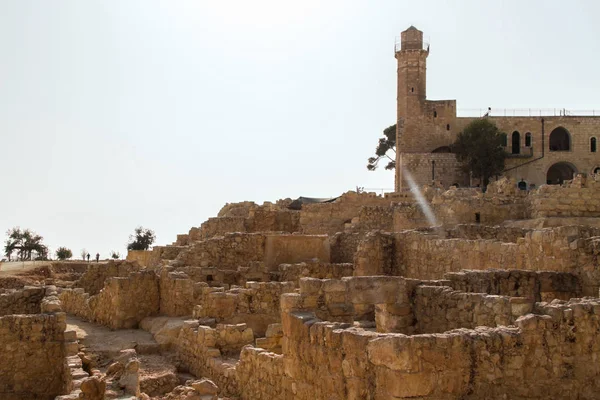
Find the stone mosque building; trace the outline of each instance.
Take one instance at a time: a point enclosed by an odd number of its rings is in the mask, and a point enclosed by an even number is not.
[[[407,187],[405,170],[408,170],[418,185],[430,184],[435,181],[446,187],[453,185],[467,186],[471,183],[469,176],[464,173],[449,146],[454,142],[457,134],[476,117],[457,117],[456,100],[428,100],[426,93],[426,63],[430,48],[423,40],[423,32],[412,26],[401,34],[401,39],[395,48],[395,57],[398,63],[397,128],[397,149],[395,187],[396,192]],[[598,150],[600,135],[600,116],[575,116],[563,111],[557,115],[519,116],[495,116],[494,109],[483,116],[488,118],[507,134],[505,146],[508,154],[504,175],[515,179],[521,188],[528,188],[545,184],[556,184],[572,178],[575,173],[600,173],[600,154]]]

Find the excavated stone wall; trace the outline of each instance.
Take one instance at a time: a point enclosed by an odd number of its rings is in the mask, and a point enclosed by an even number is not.
[[[363,239],[364,235],[363,233],[353,232],[339,232],[330,237],[330,247],[331,263],[349,263],[353,262],[355,253],[361,240]]]
[[[267,351],[263,349],[250,346],[246,346],[241,350],[240,360],[236,367],[236,375],[241,399],[246,400],[260,400],[289,399],[293,398],[293,395],[285,383],[283,356]]]
[[[445,273],[445,279],[449,281],[449,286],[461,292],[478,293],[516,297],[524,297],[536,301],[550,301],[554,299],[568,300],[568,299],[581,296],[581,286],[578,278],[570,273],[553,272],[547,271],[499,270],[473,271],[466,270],[455,273]]]
[[[98,294],[104,286],[107,279],[113,277],[127,277],[130,273],[140,271],[143,267],[136,262],[122,261],[115,261],[111,260],[106,263],[101,264],[97,263],[90,263],[88,267],[79,280],[75,283],[75,287],[79,287],[83,288],[85,292],[94,295]]]
[[[199,303],[202,293],[202,289],[208,284],[192,281],[185,273],[179,272],[172,272],[173,268],[163,267],[160,273],[159,285],[160,299],[160,314],[168,316],[187,316],[192,315],[194,306]]]
[[[0,316],[15,314],[37,314],[41,312],[41,304],[46,292],[45,287],[39,287],[27,286],[22,289],[8,291],[5,293],[0,293]]]
[[[359,398],[392,399],[470,399],[493,398],[530,399],[569,399],[573,398],[594,399],[599,385],[595,378],[600,370],[593,365],[600,352],[600,339],[594,333],[600,326],[600,303],[598,299],[584,300],[575,299],[568,302],[537,303],[535,310],[545,315],[528,314],[515,320],[516,327],[482,327],[475,329],[462,329],[436,334],[405,335],[373,332],[342,323],[322,322],[315,316],[321,306],[310,303],[311,293],[305,293],[301,288],[300,294],[283,295],[283,327],[286,340],[284,348],[284,387],[289,389],[294,399],[336,399]],[[374,289],[363,292],[363,296],[374,296],[371,301],[388,301],[376,293],[388,292],[383,281],[379,281]]]
[[[312,261],[295,264],[280,264],[276,273],[276,280],[282,282],[293,282],[297,283],[301,278],[308,277],[312,277],[322,279],[340,279],[346,276],[352,276],[354,273],[354,265],[351,263],[326,263],[315,260],[317,261]]]
[[[140,272],[132,273],[127,277],[114,277],[107,280],[105,286],[97,295],[91,296],[81,288],[63,290],[59,297],[65,311],[83,318],[109,327],[113,329],[136,328],[141,320],[148,316],[157,315],[160,307],[159,278],[153,271],[142,271]]]
[[[247,282],[245,288],[237,287],[227,291],[222,288],[204,288],[201,299],[194,310],[194,318],[213,318],[220,323],[234,324],[244,322],[259,336],[264,336],[269,325],[280,321],[280,298],[283,293],[289,293],[295,290],[295,282]]]
[[[532,192],[529,199],[531,218],[554,217],[600,217],[600,177],[596,176],[588,178],[579,174],[573,180],[562,185],[545,185]]]
[[[54,314],[20,315],[9,315],[0,317],[0,342],[2,346],[0,365],[0,398],[7,400],[52,400],[56,396],[69,392],[70,375],[66,360],[67,353],[65,343],[66,316],[62,313]]]

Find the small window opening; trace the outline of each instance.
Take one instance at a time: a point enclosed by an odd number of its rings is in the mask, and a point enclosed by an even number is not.
[[[433,115],[435,119],[437,116],[437,111],[434,111]]]
[[[476,223],[480,223],[481,221],[481,216],[479,212],[475,213],[475,221]]]
[[[450,129],[450,124],[447,124],[446,127],[447,131],[451,130]]]
[[[531,138],[531,133],[527,132],[525,138],[525,147],[531,147],[532,137]]]
[[[594,170],[594,174],[600,174],[600,167],[596,167]]]
[[[411,92],[414,92],[414,87],[412,87],[411,90]]]
[[[592,137],[590,141],[590,151],[595,153],[597,150],[597,139],[594,137]]]
[[[206,281],[209,282],[213,282],[214,278],[213,280],[213,275],[207,275],[206,277]]]
[[[502,134],[502,145],[503,147],[507,147],[508,143],[507,135],[506,134]]]

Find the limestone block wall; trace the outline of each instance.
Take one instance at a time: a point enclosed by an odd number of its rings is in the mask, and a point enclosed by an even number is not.
[[[306,234],[326,234],[333,235],[338,232],[343,232],[346,223],[351,223],[353,218],[358,216],[361,208],[364,206],[390,206],[390,200],[383,197],[378,196],[374,193],[357,193],[352,191],[343,194],[340,198],[331,203],[308,204],[302,206],[302,210],[300,211],[299,226],[300,231]]]
[[[203,287],[207,287],[207,284],[192,281],[187,275],[181,272],[172,272],[173,268],[167,267],[163,267],[160,272],[159,286],[160,302],[160,314],[168,316],[191,316],[195,305],[200,301]]]
[[[599,384],[597,378],[600,370],[595,361],[600,353],[600,340],[594,333],[600,326],[600,304],[598,299],[574,300],[568,302],[538,303],[537,308],[547,315],[525,315],[515,321],[516,327],[464,329],[435,334],[408,335],[371,332],[346,324],[320,321],[315,315],[315,305],[308,305],[301,294],[285,294],[282,301],[284,334],[286,338],[283,354],[284,362],[284,383],[296,399],[335,399],[358,398],[389,399],[470,399],[493,398],[530,399],[571,399],[575,397],[583,399],[595,399]]]
[[[554,217],[600,217],[600,182],[593,179],[579,176],[571,182],[563,185],[545,185],[540,187],[531,193],[529,200],[531,218]]]
[[[504,243],[492,240],[441,239],[435,235],[413,231],[406,231],[393,234],[395,244],[394,249],[393,274],[412,278],[425,279],[442,279],[445,273],[459,271],[463,269],[508,269],[517,267],[518,245],[514,243]]]
[[[275,235],[267,234],[265,238],[264,262],[266,267],[273,270],[279,265],[283,263],[296,263],[309,260],[318,259],[324,262],[329,262],[331,257],[330,254],[330,246],[328,236],[324,235]]]
[[[446,238],[456,238],[476,240],[478,239],[495,240],[505,242],[516,243],[518,239],[524,237],[531,229],[520,228],[516,227],[492,226],[481,224],[460,224],[446,230]]]
[[[97,295],[91,296],[81,288],[63,290],[59,297],[62,303],[63,309],[67,312],[114,329],[133,328],[137,327],[140,321],[146,317],[158,314],[160,306],[159,279],[153,271],[142,271],[140,272],[132,273],[127,277],[114,277],[107,280],[105,286]]]
[[[206,239],[217,236],[221,236],[227,233],[238,232],[247,232],[245,221],[247,217],[231,216],[226,217],[220,217],[210,218],[203,223],[200,227],[199,237],[196,240]]]
[[[54,314],[16,315],[0,316],[0,343],[2,343],[2,351],[0,365],[0,398],[8,400],[36,399],[45,400],[50,400],[59,395],[69,393],[70,377],[69,371],[66,361],[67,352],[65,346],[66,317],[64,313]]]
[[[389,234],[378,231],[374,231],[368,233],[360,242],[354,257],[355,270],[353,275],[358,276],[392,275],[392,263],[394,251],[394,242],[393,237]]]
[[[0,293],[0,316],[15,314],[37,314],[41,312],[41,304],[46,292],[45,287],[39,287],[27,286],[22,289],[8,291],[7,293]]]
[[[330,261],[330,252],[328,236],[322,235],[278,234],[250,233],[229,233],[222,236],[196,242],[176,257],[176,265],[181,266],[210,267],[216,267],[222,270],[236,270],[240,267],[247,267],[256,262],[263,262],[268,269],[275,270],[278,265],[284,263],[295,263],[309,260],[316,258],[326,262]]]
[[[84,274],[81,277],[75,284],[75,286],[83,288],[85,292],[94,295],[99,293],[104,286],[107,279],[113,277],[127,277],[130,273],[138,271],[144,268],[139,263],[126,261],[115,261],[111,260],[106,263],[101,264],[97,263],[90,263]]]
[[[480,326],[494,327],[502,325],[507,326],[513,324],[519,317],[532,311],[533,302],[524,298],[511,298],[506,296],[490,295],[482,293],[469,293],[459,292],[445,286],[423,286],[417,286],[414,292],[413,311],[416,323],[415,332],[420,333],[441,333],[455,329],[464,328],[473,329]]]
[[[536,301],[550,301],[554,299],[566,300],[576,297],[581,297],[582,289],[578,278],[574,274],[565,272],[510,270],[497,270],[475,271],[466,270],[461,272],[445,274],[445,278],[453,289],[463,292],[478,293],[516,297],[524,297]]]
[[[155,260],[155,255],[153,251],[149,250],[129,250],[126,257],[126,261],[132,262],[136,262],[140,265],[144,267],[151,266]]]
[[[381,230],[388,231],[388,232],[393,230],[394,222],[393,214],[395,209],[388,204],[387,206],[364,206],[360,208],[356,221],[353,221],[351,229],[354,231],[368,231],[376,229]]]
[[[295,282],[247,282],[244,288],[236,287],[226,291],[222,288],[204,288],[201,300],[194,310],[194,318],[212,318],[221,323],[239,323],[244,322],[259,336],[264,336],[269,325],[280,321],[280,298],[283,293],[289,293],[295,290]]]
[[[280,209],[269,209],[264,207],[261,207],[250,210],[246,225],[248,232],[288,232],[290,233],[299,231],[300,212],[294,210]]]
[[[323,279],[340,279],[347,276],[353,276],[354,272],[354,265],[351,263],[326,263],[316,260],[312,261],[294,264],[280,264],[278,267],[278,271],[274,274],[277,281],[284,282],[291,282],[298,283],[301,278],[308,277]]]
[[[285,384],[283,355],[276,354],[263,349],[250,346],[246,346],[241,350],[240,359],[236,367],[236,373],[241,399],[246,400],[260,400],[289,399],[293,398],[293,394]]]
[[[239,352],[242,347],[248,344],[252,344],[254,340],[254,335],[251,329],[247,328],[245,324],[233,325],[217,325],[216,329],[201,325],[196,321],[186,321],[174,345],[178,358],[187,369],[195,375],[208,377],[216,383],[220,390],[220,396],[239,396],[239,387],[236,372],[236,361],[223,359],[221,356]]]
[[[183,251],[177,256],[176,261],[179,265],[188,266],[206,267],[210,266],[217,267],[221,269],[230,269],[235,270],[239,266],[245,266],[248,262],[257,261],[262,261],[264,257],[265,235],[261,234],[233,233],[228,233],[223,236],[195,242],[188,248]]]
[[[363,233],[355,232],[339,232],[330,237],[330,254],[332,263],[350,263],[354,261],[354,255],[358,247],[359,243],[362,239],[364,235]]]

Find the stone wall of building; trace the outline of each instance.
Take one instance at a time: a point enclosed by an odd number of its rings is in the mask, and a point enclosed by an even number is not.
[[[359,243],[363,239],[364,234],[357,232],[339,232],[330,237],[330,247],[331,263],[350,263],[354,261],[354,255],[358,247]]]
[[[321,279],[340,279],[347,276],[353,276],[354,272],[354,265],[351,263],[326,263],[316,260],[295,264],[279,264],[277,273],[274,273],[277,281],[282,282],[293,282],[297,284],[301,278],[309,277]]]
[[[476,329],[461,329],[435,334],[406,335],[389,333],[378,333],[354,327],[350,324],[320,321],[317,315],[319,308],[330,306],[329,302],[315,303],[310,300],[312,293],[303,291],[302,284],[300,294],[284,294],[282,301],[283,328],[286,339],[283,352],[284,364],[284,384],[296,399],[335,399],[358,398],[393,399],[453,399],[504,398],[519,399],[572,398],[593,399],[597,390],[595,360],[600,352],[600,341],[594,333],[600,326],[598,299],[575,299],[569,302],[538,303],[534,309],[544,315],[526,314],[515,321],[516,327],[480,327]],[[363,292],[361,296],[373,296],[370,301],[391,301],[382,292],[390,293],[386,287],[386,281],[365,277],[376,287]]]
[[[107,280],[105,286],[97,295],[91,296],[81,288],[63,290],[59,297],[66,312],[76,315],[87,320],[107,326],[113,329],[133,328],[137,327],[140,321],[146,317],[158,314],[160,308],[159,277],[153,271],[142,271],[140,272],[132,273],[127,277],[114,277]]]
[[[533,301],[524,298],[493,295],[489,295],[482,293],[468,293],[456,291],[452,287],[442,286],[418,286],[415,290],[413,304],[413,312],[416,323],[415,332],[420,333],[441,333],[455,329],[464,328],[473,329],[480,326],[494,327],[502,325],[506,326],[514,324],[517,318],[530,312],[533,307]]]
[[[150,266],[154,264],[155,258],[155,253],[151,250],[128,250],[126,258],[126,261],[131,262],[136,262],[140,265],[144,267]]]
[[[550,301],[554,299],[566,300],[581,296],[582,289],[578,278],[573,273],[544,271],[505,270],[465,271],[445,274],[445,278],[453,289],[463,292],[476,293],[483,293],[514,297],[524,297],[536,301]]]
[[[0,316],[15,314],[37,314],[41,312],[41,304],[46,292],[45,287],[39,287],[27,286],[22,289],[10,290],[5,293],[0,293]]]
[[[56,396],[68,393],[70,382],[69,370],[66,361],[67,352],[65,346],[66,315],[62,313],[54,314],[22,315],[10,315],[0,317],[0,343],[2,343],[2,352],[0,364],[0,398],[7,400],[20,400],[29,399],[52,400]]]
[[[300,214],[299,227],[300,231],[306,234],[326,234],[333,235],[338,232],[343,232],[346,224],[351,224],[353,218],[358,216],[363,206],[390,206],[390,200],[386,198],[378,196],[374,193],[365,193],[347,192],[333,202],[329,203],[307,204],[303,205]]]
[[[259,336],[264,336],[269,325],[280,321],[280,298],[283,293],[290,293],[294,291],[296,286],[293,282],[247,282],[245,288],[236,287],[226,291],[222,288],[204,288],[201,299],[195,308],[193,314],[195,318],[213,318],[219,323],[234,324],[244,322]]]
[[[354,263],[355,267],[354,276],[393,275],[392,268],[392,263],[394,251],[394,242],[393,237],[389,234],[378,231],[374,231],[368,233],[359,244],[354,257]]]
[[[530,206],[530,214],[532,218],[555,217],[600,217],[600,178],[596,178],[598,181],[591,177],[578,176],[571,182],[561,185],[545,185],[537,189],[530,194],[529,202]],[[598,163],[600,166],[600,159]]]
[[[284,367],[283,356],[267,351],[263,349],[250,346],[246,346],[241,350],[240,359],[236,367],[236,372],[241,400],[260,400],[289,399],[293,398],[291,391],[286,387],[284,379]]]
[[[197,321],[185,321],[174,344],[174,348],[182,365],[195,375],[208,377],[216,383],[220,390],[220,396],[239,396],[239,387],[236,372],[236,361],[231,357],[227,359],[222,357],[235,355],[240,352],[241,348],[248,344],[254,344],[254,335],[251,329],[244,324],[232,325],[218,325],[214,328],[200,325]]]
[[[208,284],[200,282],[195,282],[188,277],[185,273],[179,272],[173,272],[173,268],[169,267],[163,267],[160,272],[159,286],[160,300],[160,314],[168,316],[191,316],[195,305],[199,303],[202,293],[202,289]]]
[[[138,262],[122,261],[115,261],[111,260],[106,263],[101,264],[97,263],[90,263],[81,278],[75,283],[75,287],[79,287],[83,288],[85,292],[94,295],[98,294],[105,285],[106,279],[113,277],[127,277],[130,273],[140,271],[143,267]]]
[[[199,238],[196,240],[201,240],[223,235],[227,233],[240,232],[247,232],[246,225],[245,226],[246,217],[220,217],[210,218],[203,223],[200,228]]]
[[[280,263],[295,263],[309,260],[316,258],[326,262],[330,261],[330,253],[328,236],[322,235],[278,234],[252,233],[229,233],[223,236],[196,242],[177,257],[176,262],[177,266],[216,267],[222,270],[236,270],[240,267],[248,267],[257,262],[263,262],[267,269],[275,270]]]

